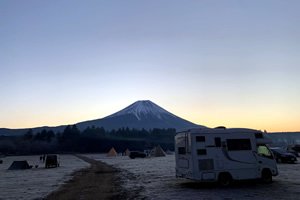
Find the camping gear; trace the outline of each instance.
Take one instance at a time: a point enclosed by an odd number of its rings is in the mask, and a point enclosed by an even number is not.
[[[117,155],[117,153],[115,149],[114,148],[113,146],[107,154],[107,157],[116,157]]]
[[[20,170],[29,169],[33,167],[31,166],[30,166],[26,160],[22,161],[14,161],[8,169],[9,170]]]
[[[146,156],[147,155],[143,152],[135,151],[131,151],[133,152],[130,152],[129,156],[131,159],[140,158],[145,158]]]
[[[124,156],[129,156],[130,154],[130,150],[128,148],[126,149],[124,154],[126,155]]]
[[[58,156],[56,155],[47,155],[46,157],[45,168],[55,167],[59,167],[59,163]]]

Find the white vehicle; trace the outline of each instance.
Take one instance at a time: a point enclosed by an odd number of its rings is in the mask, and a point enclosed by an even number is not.
[[[263,137],[263,133],[257,130],[237,128],[227,129],[224,127],[219,127],[214,129],[207,128],[197,129],[192,129],[178,133],[175,137],[176,176],[177,177],[186,178],[199,181],[208,182],[218,182],[224,186],[230,185],[233,180],[260,179],[266,183],[272,183],[272,176],[278,175],[277,165],[273,155],[266,145],[271,141]]]

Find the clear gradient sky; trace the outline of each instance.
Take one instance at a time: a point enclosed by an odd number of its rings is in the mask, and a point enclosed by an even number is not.
[[[113,113],[138,100],[149,99],[171,112],[192,122],[211,127],[222,125],[229,127],[246,127],[270,131],[300,131],[300,0],[293,0],[193,0],[189,1],[175,0],[150,1],[142,0],[87,0],[42,0],[0,0],[0,127],[13,128],[24,128],[48,125],[52,126],[75,123],[84,120],[101,118]]]

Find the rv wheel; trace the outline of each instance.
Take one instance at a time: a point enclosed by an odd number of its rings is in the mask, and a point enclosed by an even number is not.
[[[232,181],[232,178],[230,174],[228,173],[222,173],[219,175],[218,182],[222,187],[229,187],[227,186],[231,185]]]
[[[262,182],[266,184],[270,184],[272,181],[272,174],[270,170],[269,169],[265,169],[262,171],[262,175],[261,178]]]

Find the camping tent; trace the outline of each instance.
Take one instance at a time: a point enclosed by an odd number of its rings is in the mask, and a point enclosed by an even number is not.
[[[162,148],[158,145],[158,146],[155,147],[151,150],[150,155],[152,157],[161,157],[166,156],[166,154]]]
[[[18,170],[29,169],[33,167],[31,166],[29,166],[28,162],[25,160],[23,161],[14,161],[8,169],[9,170]]]
[[[113,146],[107,154],[107,157],[113,157],[117,156],[117,153],[115,149],[114,148]]]
[[[129,156],[130,154],[130,152],[128,148],[126,149],[124,154],[126,155],[124,156]]]

